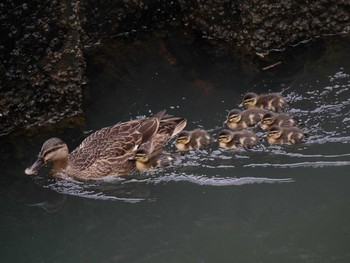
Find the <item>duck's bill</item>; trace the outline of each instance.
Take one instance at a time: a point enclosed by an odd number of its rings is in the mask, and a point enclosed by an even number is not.
[[[29,175],[33,175],[37,173],[40,168],[44,165],[43,159],[42,158],[38,158],[34,164],[32,166],[25,169],[25,174]]]

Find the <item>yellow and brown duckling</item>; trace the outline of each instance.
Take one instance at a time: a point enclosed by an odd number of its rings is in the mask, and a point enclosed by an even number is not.
[[[230,149],[236,149],[240,147],[247,149],[251,148],[259,143],[259,141],[257,137],[253,132],[247,131],[240,131],[235,132],[226,129],[221,131],[218,135],[218,137],[217,141],[218,141],[220,147]]]
[[[105,176],[112,175],[120,176],[125,175],[135,168],[135,163],[128,159],[134,157],[135,150],[146,145],[151,149],[159,149],[173,136],[177,135],[186,125],[186,119],[178,117],[173,117],[165,114],[164,110],[148,118],[132,120],[120,123],[113,126],[103,128],[90,135],[73,151],[69,154],[67,144],[58,138],[52,138],[46,141],[43,145],[37,159],[32,166],[26,169],[25,173],[29,175],[36,174],[41,167],[49,162],[53,162],[52,173],[54,177],[63,178],[73,178],[79,180],[97,179]]]
[[[269,110],[276,112],[279,111],[283,111],[284,109],[287,105],[286,100],[279,94],[275,93],[261,94],[259,95],[255,93],[251,92],[249,92],[244,96],[242,104],[248,108],[259,108]]]
[[[194,129],[196,130],[188,131],[181,131],[178,135],[176,139],[175,144],[176,148],[180,151],[188,151],[198,149],[202,149],[206,147],[210,144],[211,144],[213,140],[209,133],[203,129]]]
[[[267,130],[271,127],[277,125],[275,126],[290,127],[297,125],[297,121],[294,118],[287,114],[283,113],[280,113],[268,112],[266,113],[265,113],[260,124],[260,126],[263,130]]]
[[[263,116],[265,112],[263,109],[253,108],[254,109],[249,109],[242,111],[238,109],[231,110],[228,114],[227,119],[224,123],[225,124],[231,129],[240,130],[248,128],[253,127],[261,121]]]
[[[136,150],[134,158],[136,168],[141,172],[145,172],[155,170],[159,168],[164,168],[172,165],[175,161],[179,160],[177,156],[173,154],[171,154],[162,150],[158,150],[158,151],[152,153],[145,149],[140,149]]]
[[[297,127],[288,127],[272,126],[268,131],[267,137],[267,141],[271,144],[293,144],[300,143],[305,137],[304,132],[303,134],[302,130]]]

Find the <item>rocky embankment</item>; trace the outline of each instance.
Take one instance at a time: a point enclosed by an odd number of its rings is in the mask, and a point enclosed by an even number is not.
[[[19,3],[11,0],[5,0],[0,5],[0,17],[2,38],[0,42],[0,134],[6,134],[18,130],[26,130],[54,123],[80,123],[83,118],[83,95],[82,88],[85,83],[85,65],[84,54],[103,42],[104,38],[124,37],[133,38],[146,35],[158,30],[168,30],[174,27],[189,31],[197,38],[213,40],[213,44],[218,43],[236,48],[248,54],[257,54],[261,57],[266,56],[271,50],[280,49],[322,36],[348,33],[350,29],[350,2],[345,0],[333,1],[329,0],[303,1],[292,0],[286,1],[251,0],[245,1],[196,0],[192,1],[177,0],[171,1],[162,0],[154,1],[149,0],[101,1],[55,0],[42,2],[37,0]]]

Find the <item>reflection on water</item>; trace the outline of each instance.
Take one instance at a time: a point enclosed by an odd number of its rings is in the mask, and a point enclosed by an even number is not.
[[[64,204],[66,199],[66,195],[62,194],[57,194],[57,192],[55,198],[49,198],[51,199],[46,201],[30,204],[28,204],[28,206],[37,207],[44,209],[45,211],[49,213],[53,213],[57,212],[62,208]]]
[[[2,205],[0,249],[3,262],[158,262],[201,262],[232,262],[233,257],[239,262],[349,262],[350,223],[348,186],[350,182],[348,171],[350,163],[350,104],[349,45],[335,43],[335,57],[326,54],[300,65],[288,65],[302,70],[291,75],[283,70],[284,62],[273,70],[263,72],[257,78],[255,72],[247,76],[235,60],[204,47],[180,45],[164,46],[176,59],[170,64],[157,47],[157,43],[152,42],[135,52],[122,45],[124,53],[117,52],[121,44],[107,48],[89,62],[90,89],[86,106],[86,131],[61,130],[54,134],[44,133],[36,136],[11,138],[0,150],[3,176],[0,182],[0,201]],[[291,146],[269,146],[264,139],[265,133],[258,127],[254,129],[263,143],[252,149],[232,151],[219,149],[216,144],[204,150],[185,154],[178,165],[152,173],[140,174],[136,172],[123,178],[110,177],[91,182],[57,181],[48,176],[48,167],[43,169],[38,176],[29,178],[22,173],[48,137],[58,136],[68,142],[71,151],[93,131],[120,121],[154,113],[163,108],[170,114],[187,117],[189,130],[202,127],[215,137],[221,129],[228,110],[236,108],[247,90],[259,93],[273,91],[282,92],[289,102],[288,112],[299,120],[302,128],[308,135],[304,143]],[[165,150],[175,152],[174,142],[169,142]]]

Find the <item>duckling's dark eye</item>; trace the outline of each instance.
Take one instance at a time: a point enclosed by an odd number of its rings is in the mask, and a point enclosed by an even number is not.
[[[263,120],[263,123],[270,122],[273,120],[271,118],[267,118]]]
[[[253,99],[248,99],[243,102],[245,103],[249,103],[253,102]]]
[[[184,137],[178,137],[177,141],[182,141],[186,140],[186,139],[185,135]]]
[[[231,121],[237,118],[239,116],[235,115],[233,115],[229,117],[229,121]]]

